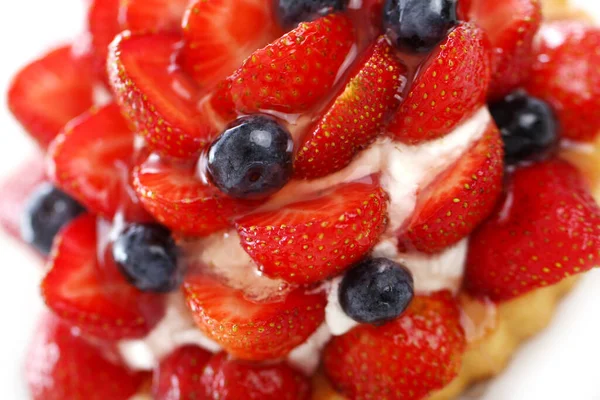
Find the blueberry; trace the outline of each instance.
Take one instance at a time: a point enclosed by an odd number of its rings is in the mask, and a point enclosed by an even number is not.
[[[253,199],[266,197],[278,191],[288,182],[292,175],[293,165],[293,141],[289,132],[273,119],[265,116],[250,116],[241,118],[228,127],[222,135],[211,145],[208,155],[207,171],[209,177],[222,192],[232,197]]]
[[[446,37],[449,32],[458,22],[456,0],[386,0],[383,12],[383,23],[388,35],[400,50],[412,53],[424,53],[430,51]]]
[[[276,13],[280,23],[283,27],[290,28],[295,27],[299,22],[310,21],[322,16],[338,11],[343,11],[347,6],[348,0],[274,0]]]
[[[51,251],[53,240],[62,227],[86,210],[75,200],[49,183],[44,183],[37,187],[27,202],[21,222],[21,236],[25,242],[29,243],[43,254],[48,255]]]
[[[394,319],[400,316],[410,303],[414,295],[412,275],[406,268],[395,262],[385,258],[367,258],[359,263],[352,269],[347,272],[340,285],[339,298],[342,309],[351,318],[361,323],[380,324]]]
[[[182,280],[181,269],[178,264],[178,249],[169,231],[161,226],[152,224],[130,224],[122,231],[114,242],[112,248],[113,257],[119,268],[123,274],[131,284],[142,291],[160,293],[169,292],[178,288]]]
[[[490,111],[501,132],[505,148],[505,160],[507,164],[514,164],[524,161],[541,159],[554,149],[558,141],[558,128],[555,116],[550,106],[540,99],[530,96],[526,92],[519,90],[507,96],[503,99],[489,105]]]

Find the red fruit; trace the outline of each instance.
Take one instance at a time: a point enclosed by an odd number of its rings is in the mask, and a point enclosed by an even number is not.
[[[471,20],[483,28],[488,35],[493,49],[492,72],[492,78],[488,96],[495,99],[501,98],[516,89],[529,80],[531,73],[531,66],[534,59],[532,52],[533,39],[540,26],[542,18],[541,2],[537,0],[511,0],[507,1],[473,0],[470,9]]]
[[[206,367],[201,378],[206,400],[237,400],[241,399],[252,400],[311,400],[311,385],[309,379],[283,362],[264,364],[256,364],[232,359],[225,353],[220,353],[212,358]]]
[[[533,64],[533,74],[526,87],[530,94],[546,101],[552,106],[559,120],[562,137],[579,141],[593,141],[600,132],[600,77],[600,29],[577,22],[554,22],[544,26],[540,31],[534,50],[537,59]]]
[[[458,242],[469,235],[493,210],[502,191],[503,177],[503,145],[501,137],[495,124],[491,122],[483,136],[450,168],[439,176],[435,181],[419,193],[416,207],[412,218],[408,223],[406,230],[401,233],[399,241],[400,247],[404,249],[414,249],[427,253],[438,252]]]
[[[119,22],[120,0],[90,0],[89,5],[87,19],[88,31],[90,36],[94,66],[97,75],[107,82],[106,65],[109,45],[122,30]]]
[[[154,400],[202,399],[204,394],[203,389],[199,383],[200,377],[202,376],[205,366],[211,358],[212,354],[197,346],[193,345],[186,345],[175,350],[160,362],[154,373],[152,392]]]
[[[358,71],[350,80],[322,118],[305,136],[303,144],[297,154],[294,168],[297,177],[312,179],[328,175],[341,169],[348,165],[356,154],[369,145],[382,131],[384,125],[400,104],[401,94],[407,82],[407,69],[396,56],[394,50],[385,38],[381,37],[369,51]]]
[[[182,64],[185,70],[190,73],[201,86],[210,87],[236,70],[242,62],[256,50],[265,46],[280,35],[272,13],[272,6],[273,2],[261,0],[194,0],[189,3],[183,22],[184,37],[185,41],[182,51]]]
[[[445,386],[453,380],[459,372],[466,344],[465,335],[460,322],[460,310],[455,300],[448,291],[435,293],[430,296],[416,296],[407,310],[400,318],[382,326],[361,325],[342,336],[334,337],[324,350],[324,365],[326,374],[338,390],[350,399],[422,400],[432,392]]]
[[[164,298],[158,295],[143,293],[127,283],[108,254],[97,248],[97,234],[96,219],[88,214],[75,220],[64,229],[55,240],[48,271],[42,282],[42,295],[48,307],[56,314],[69,323],[94,336],[105,339],[113,340],[144,337],[160,321],[164,313]]]
[[[470,19],[469,14],[473,0],[458,0],[457,5],[457,15],[460,20],[465,21],[469,21]]]
[[[355,40],[353,24],[348,17],[342,14],[333,14],[308,23],[301,23],[298,27],[262,49],[258,50],[248,58],[236,72],[228,78],[234,104],[241,113],[251,114],[265,110],[270,110],[287,113],[300,113],[308,110],[323,100],[325,95],[332,89],[341,67],[346,59]]]
[[[490,77],[490,61],[491,55],[490,46],[485,34],[480,28],[468,23],[462,23],[450,33],[445,41],[421,68],[408,95],[399,110],[395,115],[387,129],[395,139],[408,144],[416,144],[444,136],[449,133],[458,125],[474,114],[478,109],[486,104],[486,98]]]
[[[307,291],[303,288],[292,291],[283,298],[261,303],[247,299],[242,291],[231,288],[206,275],[194,274],[186,278],[183,289],[190,309],[198,326],[204,333],[222,346],[228,353],[237,358],[249,360],[266,360],[284,357],[293,349],[304,342],[324,322],[324,308],[326,304],[326,296],[324,292]]]
[[[190,0],[120,0],[120,8],[119,19],[122,29],[128,29],[132,31],[150,31],[154,32],[163,31],[168,31],[175,32],[181,30],[181,22],[187,5]]]
[[[127,400],[132,396],[136,394],[147,377],[145,373],[133,372],[111,359],[104,353],[102,348],[92,344],[79,335],[76,329],[70,327],[48,312],[41,320],[35,332],[35,336],[29,348],[26,367],[26,378],[32,400],[56,400],[77,399],[100,400]]]
[[[376,183],[350,183],[338,187],[322,197],[289,205],[278,210],[259,213],[247,216],[236,221],[236,227],[240,236],[242,245],[265,275],[296,283],[309,283],[319,281],[341,273],[363,257],[377,243],[387,224],[387,195]]]
[[[8,106],[16,118],[36,141],[43,147],[47,146],[68,121],[85,111],[93,105],[93,76],[89,59],[76,56],[73,52],[71,46],[65,46],[50,52],[26,66],[14,77],[8,92]]]
[[[590,194],[582,176],[573,166],[564,161],[554,159],[518,169],[511,178],[504,201],[488,221],[471,235],[464,287],[472,294],[483,297],[488,297],[495,301],[505,301],[540,287],[554,284],[571,275],[586,271],[598,265],[600,253],[600,209]]]

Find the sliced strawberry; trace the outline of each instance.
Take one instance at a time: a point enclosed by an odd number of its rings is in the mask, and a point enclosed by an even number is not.
[[[470,11],[473,0],[458,0],[457,3],[457,15],[459,19],[463,21],[467,21],[470,19],[469,16]]]
[[[590,194],[583,177],[573,166],[564,161],[554,159],[518,169],[510,179],[506,198],[489,220],[473,233],[470,240],[465,280],[466,289],[474,295],[488,297],[495,301],[505,301],[540,287],[554,284],[571,275],[586,271],[598,265],[600,254],[600,209]]]
[[[182,61],[184,69],[191,74],[201,86],[210,87],[236,70],[242,62],[256,50],[265,46],[280,35],[272,13],[272,6],[273,2],[261,0],[192,0],[187,9],[183,23],[185,43],[182,52]]]
[[[181,30],[181,22],[189,0],[120,0],[120,7],[119,20],[121,24],[121,28],[130,30],[136,32],[153,31],[151,32],[163,31],[176,32]]]
[[[96,337],[113,340],[143,337],[160,321],[164,313],[164,298],[158,295],[142,293],[126,282],[109,256],[97,248],[96,220],[93,216],[85,215],[75,220],[63,230],[55,242],[48,272],[42,283],[42,295],[48,307],[67,322]]]
[[[253,400],[311,400],[311,385],[309,379],[283,362],[264,364],[257,364],[231,359],[225,352],[214,356],[208,364],[201,378],[201,382],[204,389],[205,397],[197,397],[214,400],[238,400],[242,399]]]
[[[300,113],[306,111],[324,99],[325,95],[330,92],[355,40],[354,30],[351,20],[343,14],[333,14],[308,23],[302,23],[295,29],[264,48],[257,51],[248,58],[236,72],[228,78],[233,101],[239,112],[249,114],[267,110],[289,113]]]
[[[321,177],[337,171],[348,165],[356,154],[370,144],[381,133],[385,123],[400,104],[401,93],[407,81],[407,69],[395,55],[395,51],[384,37],[381,37],[369,51],[365,60],[323,117],[305,137],[304,142],[297,153],[294,167],[297,177],[311,179]]]
[[[491,52],[489,43],[484,32],[480,28],[468,23],[462,23],[453,30],[439,48],[421,68],[408,95],[387,129],[395,139],[408,144],[415,144],[441,137],[451,132],[455,127],[468,118],[477,110],[486,104],[486,97],[490,79]]]
[[[534,51],[537,58],[533,66],[533,74],[526,87],[530,94],[546,101],[553,107],[560,123],[562,137],[580,141],[593,141],[600,133],[600,68],[600,28],[589,26],[579,22],[554,22],[544,26],[540,31]]]
[[[147,377],[147,373],[132,372],[104,353],[102,348],[90,343],[80,336],[76,329],[70,327],[55,316],[49,313],[43,316],[35,332],[35,336],[29,348],[26,366],[26,378],[32,400],[56,400],[77,399],[100,400],[127,400],[137,393]]]
[[[465,335],[460,322],[460,311],[456,301],[449,292],[438,292],[426,297],[415,297],[406,312],[398,319],[382,326],[361,325],[342,336],[334,337],[324,350],[324,362],[325,372],[336,388],[349,398],[356,399],[422,400],[430,393],[447,385],[459,372],[465,347]]]
[[[350,183],[338,187],[321,197],[289,205],[278,210],[259,213],[242,218],[235,223],[243,246],[265,275],[297,283],[306,283],[319,281],[340,273],[362,258],[377,242],[385,229],[387,221],[387,196],[377,183]]]
[[[431,253],[439,252],[466,237],[492,212],[502,191],[503,171],[503,144],[499,131],[494,123],[490,122],[486,132],[452,167],[443,173],[431,184],[419,193],[415,211],[405,230],[400,235],[399,244],[402,249],[415,249],[422,252]]]
[[[153,377],[152,398],[156,400],[197,399],[202,399],[204,393],[198,382],[203,373],[205,366],[212,357],[211,353],[195,345],[186,345],[175,350],[169,355],[160,361],[159,365],[155,369]]]
[[[301,344],[324,322],[324,308],[326,304],[326,296],[324,292],[307,291],[303,288],[297,289],[287,294],[286,297],[275,302],[258,303],[247,299],[242,291],[226,286],[210,276],[191,273],[184,282],[184,291],[188,305],[198,326],[204,333],[222,346],[228,353],[237,358],[249,360],[264,360],[281,358],[288,354],[292,349]]]
[[[34,61],[24,68],[14,77],[8,93],[8,105],[11,111],[17,119],[36,141],[43,147],[47,146],[68,121],[85,111],[93,105],[93,75],[89,59],[75,56],[70,45],[55,50]]]
[[[90,0],[89,5],[87,18],[88,32],[90,36],[94,66],[97,75],[105,81],[107,81],[106,65],[109,45],[114,39],[117,34],[122,31],[119,20],[120,0]]]

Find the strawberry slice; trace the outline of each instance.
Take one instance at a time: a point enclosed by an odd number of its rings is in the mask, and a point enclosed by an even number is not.
[[[119,20],[120,0],[90,0],[87,15],[87,28],[91,42],[91,49],[94,65],[95,72],[103,81],[108,82],[107,78],[106,65],[109,45],[114,39],[117,34],[122,31]]]
[[[443,173],[431,184],[419,193],[415,211],[405,231],[400,234],[399,247],[404,250],[413,249],[427,253],[436,253],[456,243],[469,235],[493,210],[502,191],[503,171],[503,144],[499,131],[494,123],[490,122],[486,132],[457,162],[454,166]]]
[[[354,29],[351,20],[343,14],[333,14],[308,23],[301,23],[298,27],[267,46],[253,53],[228,79],[233,100],[239,112],[249,114],[267,110],[289,113],[300,113],[308,110],[324,99],[325,95],[330,92],[343,65],[355,41]]]
[[[598,265],[600,254],[600,209],[590,194],[583,177],[573,166],[564,161],[555,159],[518,169],[511,178],[508,188],[508,194],[491,218],[476,230],[470,240],[465,279],[465,287],[470,293],[497,301],[508,300],[540,287],[554,284],[571,275],[586,271]]]
[[[183,288],[188,305],[198,326],[204,333],[222,346],[228,353],[237,358],[248,360],[266,360],[284,357],[294,348],[304,342],[324,321],[324,309],[327,300],[324,292],[307,292],[304,288],[296,289],[277,301],[260,303],[247,299],[242,291],[227,287],[211,276],[196,274],[192,274],[186,278]]]
[[[126,282],[109,256],[97,249],[96,219],[89,215],[83,215],[64,228],[55,241],[48,272],[42,283],[42,295],[47,305],[51,310],[69,323],[94,336],[105,339],[114,340],[144,337],[160,321],[164,313],[164,298],[158,295],[142,293]],[[98,260],[99,254],[104,260]]]
[[[47,312],[42,318],[35,332],[35,336],[29,347],[26,366],[26,378],[32,400],[63,400],[68,399],[109,400],[127,400],[136,394],[147,378],[147,373],[133,372],[118,363],[99,347],[87,341],[76,331],[53,315]]]
[[[395,51],[388,42],[385,37],[381,37],[371,49],[355,75],[350,80],[322,118],[310,132],[305,136],[304,141],[297,154],[294,168],[298,178],[312,179],[328,175],[341,169],[348,165],[356,154],[369,145],[381,132],[385,123],[400,104],[401,94],[407,81],[407,69],[395,55]]]
[[[154,372],[153,378],[152,395],[154,400],[196,399],[201,399],[201,388],[198,387],[198,379],[202,376],[205,366],[211,358],[212,354],[198,346],[192,345],[186,345],[175,350],[165,358],[161,360]],[[179,397],[174,397],[173,393],[177,393]]]
[[[531,67],[534,57],[532,50],[533,40],[542,20],[541,2],[537,0],[514,0],[504,1],[472,0],[470,7],[470,13],[471,19],[485,30],[488,35],[493,49],[492,72],[492,78],[488,96],[494,99],[499,99],[516,89],[529,80],[531,73]]]
[[[201,382],[207,399],[232,400],[246,399],[259,400],[311,400],[311,385],[309,379],[283,362],[264,364],[256,364],[230,359],[226,353],[221,353],[214,356],[207,365],[201,378]]]
[[[199,84],[204,87],[214,86],[215,82],[222,80],[238,68],[241,63],[256,50],[263,47],[281,35],[280,34],[271,11],[273,2],[261,0],[194,0],[189,3],[183,22],[183,26],[185,43],[181,55],[183,68],[192,75]]]
[[[15,117],[29,133],[42,147],[46,147],[68,121],[87,110],[93,103],[93,75],[89,59],[76,56],[73,52],[71,46],[64,46],[48,53],[41,58],[34,61],[24,68],[14,77],[8,92],[8,106]]]
[[[471,8],[473,0],[458,0],[457,3],[457,15],[460,20],[467,21],[469,20],[469,15]]]
[[[408,95],[399,110],[394,116],[387,130],[395,139],[408,144],[416,144],[444,136],[486,104],[486,97],[490,79],[491,52],[489,43],[484,32],[480,28],[468,23],[462,23],[450,33],[445,41],[421,68]]]
[[[338,187],[322,197],[289,205],[278,210],[259,213],[247,216],[235,222],[243,246],[265,275],[296,283],[305,283],[316,282],[341,273],[363,257],[377,242],[385,229],[387,221],[387,196],[377,183],[350,183]]]
[[[150,31],[154,32],[161,31],[165,31],[176,32],[181,30],[181,22],[189,0],[120,0],[120,7],[119,20],[121,24],[121,28],[133,31]]]
[[[445,386],[457,375],[460,369],[462,355],[466,346],[465,335],[460,322],[460,311],[456,301],[448,291],[435,293],[430,296],[417,296],[404,314],[398,319],[379,327],[368,325],[362,325],[341,336],[334,337],[324,350],[324,365],[326,374],[337,389],[350,399],[422,400],[432,392]]]
[[[552,106],[559,120],[562,136],[573,140],[590,142],[597,138],[600,133],[600,71],[598,67],[600,63],[600,29],[577,22],[554,22],[546,25],[540,30],[534,51],[537,58],[533,66],[533,74],[526,87],[530,94],[546,101]]]

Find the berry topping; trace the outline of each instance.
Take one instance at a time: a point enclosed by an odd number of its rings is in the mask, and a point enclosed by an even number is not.
[[[368,325],[362,325],[341,336],[334,337],[327,346],[324,353],[324,367],[327,375],[338,390],[350,399],[358,399],[422,400],[430,393],[450,383],[460,370],[461,360],[465,347],[465,336],[460,321],[460,310],[455,300],[449,292],[438,292],[426,297],[417,296],[406,311],[400,318],[379,327]]]
[[[88,3],[87,26],[90,39],[92,57],[94,70],[98,77],[107,82],[107,64],[108,47],[118,33],[122,31],[119,20],[121,0],[90,0]]]
[[[120,0],[119,20],[122,30],[127,29],[133,31],[181,31],[181,22],[189,0]]]
[[[492,115],[501,132],[505,150],[505,160],[507,164],[513,164],[523,161],[541,158],[554,148],[558,141],[558,127],[552,109],[544,101],[528,95],[522,91],[516,91],[499,101],[490,104],[489,108]]]
[[[49,255],[55,237],[60,230],[73,219],[85,211],[83,207],[73,199],[63,192],[57,189],[49,183],[44,183],[37,188],[31,195],[28,201],[22,217],[21,236],[24,241],[34,247],[44,255]]]
[[[243,117],[227,127],[224,133],[214,141],[208,152],[207,171],[211,180],[223,193],[236,198],[264,198],[280,190],[291,178],[293,167],[293,149],[294,145],[291,135],[280,123],[269,117],[258,116]]]
[[[345,313],[353,319],[361,323],[380,324],[397,318],[403,313],[413,299],[413,279],[411,273],[403,266],[391,260],[383,258],[366,258],[346,273],[340,285],[339,296],[341,306]]]
[[[400,50],[412,53],[424,53],[432,50],[445,39],[451,29],[458,24],[456,0],[386,0],[383,11],[384,28]]]
[[[157,400],[204,399],[204,393],[203,389],[199,384],[199,380],[203,373],[206,365],[212,357],[212,354],[197,346],[193,345],[186,345],[175,350],[161,361],[155,369],[153,377],[152,394],[152,399]]]
[[[347,6],[348,0],[273,0],[276,4],[276,16],[280,24],[284,27],[294,27],[301,22],[311,21],[320,17],[338,11],[343,11]]]
[[[495,301],[508,300],[540,287],[554,284],[571,275],[586,271],[597,265],[600,254],[600,209],[590,194],[582,176],[575,168],[566,162],[556,159],[517,169],[510,179],[506,198],[489,220],[479,227],[470,238],[465,280],[466,289],[475,295],[489,297]]]

